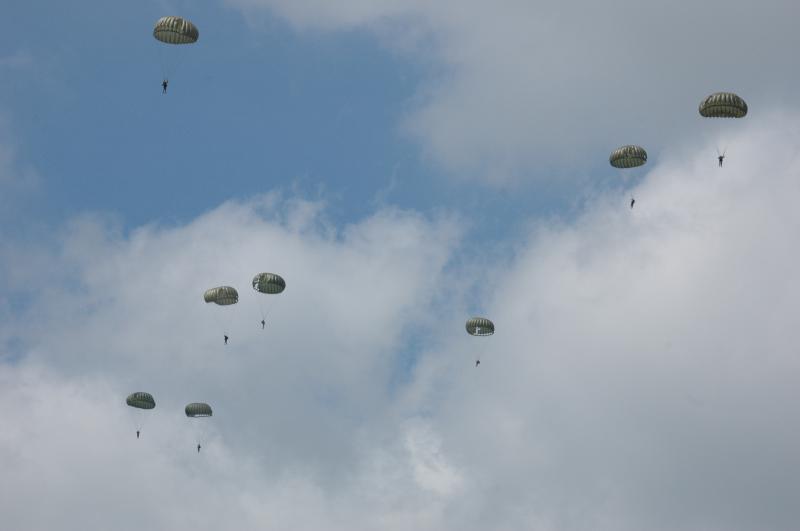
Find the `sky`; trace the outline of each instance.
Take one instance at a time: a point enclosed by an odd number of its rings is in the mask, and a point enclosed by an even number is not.
[[[800,518],[797,327],[800,136],[795,2],[588,2],[469,2],[269,0],[151,1],[115,5],[36,0],[8,5],[0,24],[0,312],[0,529],[39,529],[578,530],[790,531]],[[164,15],[183,15],[200,28],[197,44],[167,50],[151,37],[154,22]],[[741,120],[703,120],[696,110],[702,98],[715,91],[736,91],[749,103],[749,114]],[[650,155],[645,167],[621,172],[608,165],[608,153],[624,144],[640,144]],[[280,296],[261,296],[247,285],[262,270],[281,274],[288,286]],[[235,285],[241,302],[225,309],[201,302],[205,288]],[[463,323],[473,314],[492,318],[497,332],[487,339],[468,336]],[[140,415],[124,402],[134,390],[153,393],[157,407]],[[209,402],[215,413],[209,419],[188,419],[182,409],[190,402]],[[717,149],[726,152],[724,168],[717,168]]]

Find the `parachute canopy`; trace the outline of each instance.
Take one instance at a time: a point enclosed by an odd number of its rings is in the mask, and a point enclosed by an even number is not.
[[[206,303],[213,303],[224,306],[234,304],[238,302],[238,293],[235,288],[228,286],[221,286],[209,289],[204,294],[204,299]]]
[[[159,19],[154,26],[153,35],[156,39],[167,44],[188,44],[195,43],[199,37],[199,32],[196,26],[189,21],[183,18],[175,16],[167,16]]]
[[[647,154],[644,148],[634,145],[627,145],[616,149],[612,152],[609,158],[609,161],[612,166],[618,168],[630,168],[642,166],[647,162]]]
[[[489,336],[494,334],[495,328],[493,322],[487,318],[479,317],[474,317],[466,320],[466,330],[468,334],[475,336]]]
[[[700,116],[712,118],[742,118],[748,113],[748,107],[744,100],[739,96],[733,93],[725,92],[719,92],[710,95],[703,100],[699,107]]]
[[[155,407],[155,403],[154,399],[152,395],[146,392],[134,392],[127,397],[126,400],[127,405],[135,408],[144,409],[152,409]]]
[[[213,413],[211,408],[208,404],[204,403],[189,403],[185,408],[185,413],[187,417],[195,418],[204,417],[211,417]]]
[[[278,294],[284,291],[286,284],[284,279],[280,275],[264,272],[256,275],[253,279],[252,283],[253,289],[261,293],[268,294]]]

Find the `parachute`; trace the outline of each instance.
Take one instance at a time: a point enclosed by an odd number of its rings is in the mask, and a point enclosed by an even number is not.
[[[188,44],[195,43],[199,37],[199,32],[196,26],[189,21],[181,17],[173,16],[167,16],[159,19],[154,26],[153,33],[154,38],[166,44]]]
[[[199,31],[195,25],[182,17],[172,16],[167,16],[159,19],[155,24],[153,31],[153,37],[159,42],[158,53],[161,66],[164,93],[166,93],[167,85],[170,76],[175,73],[186,56],[184,46],[172,46],[176,45],[184,45],[196,43],[199,37]],[[161,46],[162,43],[170,46]]]
[[[155,402],[153,397],[150,393],[144,392],[133,392],[126,399],[126,404],[132,408],[132,416],[136,426],[137,439],[138,439],[144,423],[145,417],[144,410],[151,410],[155,408]]]
[[[468,334],[472,336],[481,337],[490,336],[494,334],[495,328],[492,321],[483,317],[472,317],[466,321],[465,327]],[[477,368],[480,363],[480,354],[476,358],[475,368]]]
[[[639,167],[644,165],[647,161],[647,154],[644,148],[634,145],[627,145],[616,149],[610,154],[609,161],[612,167],[623,169]]]
[[[479,317],[474,317],[467,320],[465,326],[467,333],[473,336],[478,336],[480,337],[493,335],[495,330],[493,322],[487,318]]]
[[[286,286],[285,280],[281,276],[276,274],[263,272],[258,274],[253,278],[252,285],[255,291],[266,294],[278,294],[283,292]]]
[[[213,414],[211,407],[205,403],[189,403],[185,408],[185,412],[186,416],[192,418],[196,418],[211,417]]]
[[[208,304],[213,303],[219,306],[228,306],[235,305],[239,299],[237,290],[229,286],[218,286],[220,287],[210,288],[204,294],[204,301]],[[225,343],[227,346],[229,329],[232,324],[231,321],[232,315],[228,309],[220,313],[215,312],[217,324],[222,328]]]
[[[739,96],[733,93],[727,92],[719,92],[710,95],[703,100],[699,106],[699,112],[701,116],[708,118],[741,118],[747,115],[748,107],[745,101]]]
[[[647,153],[643,147],[635,145],[626,145],[616,149],[610,154],[609,159],[610,165],[621,170],[627,171],[631,169],[643,166],[647,161]],[[635,200],[631,195],[630,207],[633,208]]]
[[[155,403],[154,399],[152,395],[146,392],[134,392],[127,397],[126,400],[127,405],[135,408],[147,410],[155,408]]]
[[[733,93],[727,92],[720,92],[709,95],[699,105],[699,114],[705,118],[741,118],[747,115],[748,107],[744,100],[739,96]],[[717,131],[718,137],[716,143],[717,157],[720,169],[727,152],[729,139],[728,135],[722,132],[720,127]]]
[[[285,281],[280,275],[272,273],[263,272],[254,276],[252,282],[252,286],[255,291],[268,295],[274,295],[282,293],[285,289],[286,285]],[[259,298],[258,304],[260,308],[262,329],[266,326],[266,316],[270,313],[274,299],[269,297],[266,303],[264,298]]]
[[[185,406],[185,413],[188,418],[207,418],[212,416],[213,414],[211,407],[206,403],[191,403]],[[201,441],[205,439],[206,432],[205,425],[205,421],[199,425],[195,425],[195,434],[197,441],[197,451],[200,452],[201,445]]]
[[[204,294],[204,301],[207,303],[214,303],[221,306],[236,304],[238,301],[238,293],[235,288],[228,286],[217,287],[208,289]]]

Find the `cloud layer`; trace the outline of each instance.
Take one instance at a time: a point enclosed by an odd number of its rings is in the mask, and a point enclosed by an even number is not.
[[[613,192],[594,198],[575,222],[536,222],[512,254],[480,271],[481,258],[460,255],[470,225],[454,215],[433,219],[389,208],[344,228],[326,222],[324,205],[274,196],[223,205],[183,226],[147,226],[123,234],[110,219],[85,215],[38,245],[4,246],[3,363],[0,367],[0,469],[0,513],[8,529],[220,529],[407,529],[790,530],[796,526],[800,435],[795,426],[799,368],[796,302],[800,296],[795,240],[800,221],[800,136],[795,115],[750,121],[734,138],[726,168],[717,169],[712,146],[662,159],[635,187],[636,209],[627,209],[626,196]],[[289,286],[267,307],[247,283],[262,270],[280,272]],[[140,441],[124,397],[134,390],[152,391],[159,406],[146,416]],[[202,290],[221,283],[239,287],[242,301],[233,309],[203,305]],[[465,335],[462,322],[470,313],[484,313],[496,321],[497,334],[480,340]],[[216,413],[208,422],[187,420],[181,408],[191,401],[208,401]],[[268,330],[260,330],[262,311],[267,313]]]
[[[346,31],[367,29],[390,48],[430,67],[430,75],[419,88],[405,127],[416,138],[429,157],[460,178],[477,178],[501,184],[520,179],[542,179],[574,175],[574,170],[594,167],[619,145],[638,142],[655,154],[678,138],[697,137],[701,126],[696,107],[705,95],[722,90],[738,91],[757,111],[766,101],[792,104],[800,75],[791,67],[800,39],[792,24],[799,12],[795,1],[773,0],[756,5],[745,1],[674,2],[655,6],[623,0],[602,3],[580,0],[569,3],[515,1],[489,4],[484,2],[344,1],[227,0],[248,15],[266,11],[281,16],[301,30]]]

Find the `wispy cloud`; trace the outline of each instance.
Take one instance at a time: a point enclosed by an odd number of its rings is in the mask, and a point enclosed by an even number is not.
[[[793,102],[800,72],[785,66],[793,63],[800,39],[792,24],[798,13],[794,1],[775,0],[759,6],[748,2],[712,0],[701,5],[685,1],[662,5],[648,5],[622,0],[600,4],[587,0],[569,3],[515,2],[492,3],[452,1],[429,2],[388,0],[376,2],[342,1],[226,0],[248,14],[261,9],[279,15],[303,31],[370,31],[389,48],[429,66],[429,77],[421,80],[413,106],[402,127],[419,141],[423,151],[455,177],[501,183],[530,179],[569,178],[575,169],[596,167],[614,147],[631,142],[645,145],[654,154],[680,138],[698,138],[697,104],[709,93],[720,90],[739,91],[758,113],[768,97]]]

